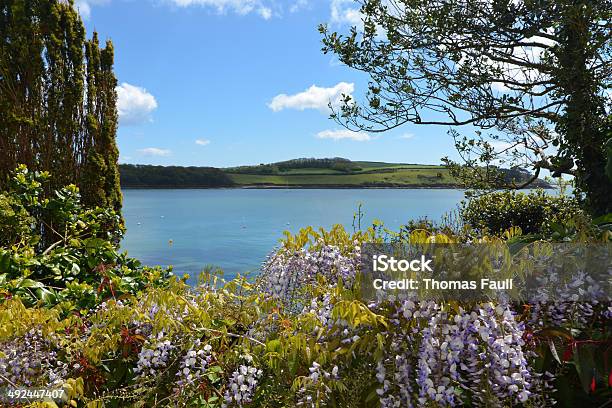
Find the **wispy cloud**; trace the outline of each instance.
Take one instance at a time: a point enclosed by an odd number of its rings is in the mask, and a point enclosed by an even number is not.
[[[211,143],[210,140],[204,139],[197,139],[196,141],[195,139],[195,144],[202,146],[205,146],[210,144]]]
[[[351,96],[354,91],[354,83],[341,82],[332,87],[326,88],[313,85],[306,90],[293,95],[281,94],[274,97],[268,105],[269,108],[276,112],[285,109],[295,109],[301,111],[307,109],[316,109],[325,112],[329,110],[328,105],[337,106],[340,104],[343,95]]]
[[[397,139],[402,139],[409,140],[414,138],[416,136],[412,133],[406,133],[397,137],[399,138]]]
[[[362,15],[359,9],[359,4],[353,0],[331,0],[331,22],[335,24],[358,26],[362,26]]]
[[[139,152],[140,153],[145,156],[169,156],[171,153],[171,151],[167,149],[163,149],[154,147],[147,147],[149,148],[140,149]]]
[[[129,84],[124,82],[116,88],[118,99],[117,106],[119,115],[120,123],[124,125],[134,125],[151,122],[151,113],[156,109],[158,105],[155,97],[143,88]]]
[[[240,15],[244,15],[252,13],[257,13],[263,18],[267,20],[271,18],[273,14],[272,9],[273,3],[268,1],[260,0],[165,0],[180,7],[198,6],[212,9],[221,14],[232,12]]]
[[[347,139],[349,140],[362,142],[365,141],[369,141],[373,139],[368,133],[364,132],[354,132],[347,129],[341,129],[337,130],[325,130],[317,133],[316,137],[322,139],[342,140]]]
[[[290,7],[289,9],[290,13],[294,13],[306,8],[309,7],[309,1],[307,0],[296,0]]]
[[[284,12],[288,11],[294,13],[309,7],[309,0],[296,0],[287,5],[280,1],[276,0],[161,0],[166,4],[172,5],[183,8],[191,7],[195,6],[210,9],[220,14],[227,14],[232,13],[240,15],[257,14],[267,21],[273,17],[281,17]],[[111,2],[111,0],[75,0],[74,6],[79,12],[82,18],[86,20],[90,19],[93,6],[103,5]]]

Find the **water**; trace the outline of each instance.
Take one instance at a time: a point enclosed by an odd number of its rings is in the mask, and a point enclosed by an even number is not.
[[[195,277],[207,264],[221,267],[229,277],[237,273],[256,272],[267,254],[277,245],[285,230],[296,232],[302,227],[308,226],[329,228],[338,222],[352,232],[353,216],[361,202],[363,214],[362,227],[370,225],[376,219],[384,222],[385,227],[396,230],[411,219],[426,217],[437,221],[445,213],[454,209],[463,198],[463,191],[451,189],[210,189],[182,190],[124,190],[123,213],[126,221],[127,231],[121,248],[148,265],[173,265],[178,276],[187,273]]]

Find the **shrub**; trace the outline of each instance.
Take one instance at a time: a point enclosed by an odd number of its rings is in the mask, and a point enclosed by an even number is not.
[[[491,233],[496,234],[514,227],[519,227],[524,234],[551,234],[554,224],[570,223],[573,217],[583,214],[576,200],[565,196],[550,196],[540,189],[536,191],[528,193],[509,191],[495,192],[471,199],[460,208],[460,215],[464,223],[481,232],[487,231]]]
[[[0,355],[0,387],[6,377],[18,386],[76,385],[77,393],[71,394],[72,406],[173,407],[301,407],[484,406],[549,406],[555,397],[555,381],[561,378],[564,390],[582,394],[574,387],[577,379],[560,375],[591,360],[606,347],[607,337],[600,333],[595,341],[587,336],[601,331],[600,322],[609,319],[609,305],[584,303],[578,308],[555,309],[542,304],[527,310],[522,305],[482,303],[464,304],[396,299],[365,301],[350,281],[358,271],[357,255],[362,244],[377,239],[371,232],[348,234],[339,226],[328,232],[306,229],[294,236],[288,235],[280,248],[272,253],[256,285],[241,278],[225,283],[205,273],[196,287],[188,287],[183,281],[172,279],[166,288],[148,288],[137,296],[128,295],[110,300],[84,313],[62,317],[57,308],[26,308],[18,298],[0,303],[0,350],[19,350]],[[580,371],[587,380],[586,406],[606,399],[606,389],[598,366],[587,365]],[[454,242],[456,238],[415,230],[409,242]],[[557,323],[554,329],[546,329],[552,315]],[[27,346],[33,342],[39,345],[37,355]],[[295,285],[281,284],[286,275]],[[563,403],[575,405],[576,400],[563,399]]]
[[[45,173],[31,172],[23,166],[16,170],[10,189],[0,194],[0,276],[1,293],[4,297],[19,296],[26,305],[43,303],[49,306],[61,304],[65,312],[92,307],[109,297],[138,293],[148,285],[163,285],[170,271],[159,268],[142,267],[139,261],[118,252],[118,243],[123,233],[120,217],[112,209],[96,208],[83,208],[78,190],[73,184],[55,192],[48,198],[43,198],[43,191],[49,176]],[[45,228],[52,240],[42,238],[41,222]]]

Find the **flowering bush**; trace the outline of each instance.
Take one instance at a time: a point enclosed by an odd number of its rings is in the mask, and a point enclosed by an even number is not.
[[[126,294],[119,299],[110,294],[104,302],[81,313],[64,314],[61,305],[46,308],[25,306],[18,295],[0,304],[0,386],[58,386],[72,390],[67,396],[76,406],[307,407],[513,406],[540,407],[554,404],[596,404],[610,398],[610,363],[603,358],[609,345],[611,304],[576,302],[555,314],[546,302],[530,305],[420,301],[410,298],[366,301],[354,285],[359,266],[358,260],[362,243],[381,240],[373,230],[349,234],[337,226],[329,232],[305,229],[295,236],[287,236],[282,246],[272,253],[255,283],[239,277],[229,283],[205,273],[194,288],[173,277],[164,288],[149,288],[136,295]],[[408,240],[451,241],[455,238],[414,231]]]

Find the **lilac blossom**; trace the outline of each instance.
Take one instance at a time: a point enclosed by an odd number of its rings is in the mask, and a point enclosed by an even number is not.
[[[331,390],[326,383],[327,380],[337,380],[339,377],[339,369],[337,365],[335,365],[328,371],[324,370],[315,360],[309,368],[309,374],[305,379],[304,384],[305,385],[298,390],[298,400],[296,404],[297,406],[316,407],[318,403],[323,402],[328,400]]]
[[[178,378],[174,392],[181,392],[184,388],[202,380],[212,358],[211,352],[212,348],[209,344],[203,345],[199,339],[194,342],[194,343],[187,351],[180,363],[179,368],[176,374]]]
[[[142,348],[138,356],[137,366],[134,370],[138,379],[149,377],[152,377],[158,374],[160,370],[166,368],[169,362],[172,352],[175,347],[169,339],[165,338],[164,333],[160,332],[145,344]]]
[[[262,374],[262,370],[256,368],[253,364],[253,358],[249,355],[244,355],[240,357],[243,361],[243,364],[240,364],[232,374],[227,385],[224,395],[224,401],[222,405],[223,408],[236,407],[242,407],[249,404],[252,400],[258,381]]]
[[[21,336],[0,343],[1,354],[0,355],[0,386],[33,386],[37,385],[58,386],[62,384],[67,375],[68,365],[60,360],[57,352],[50,341],[44,337],[40,329],[33,328]]]

